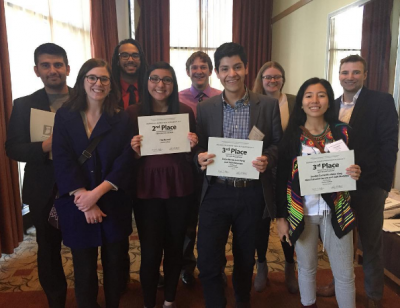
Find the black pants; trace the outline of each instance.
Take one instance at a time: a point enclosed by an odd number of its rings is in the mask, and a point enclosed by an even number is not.
[[[270,232],[270,228],[271,218],[267,217],[267,218],[260,220],[257,226],[256,242],[256,246],[258,262],[264,262],[266,259],[266,255],[267,251]],[[294,263],[294,245],[290,246],[287,242],[281,242],[282,247],[285,257],[285,261],[289,263]]]
[[[264,205],[264,198],[261,183],[256,187],[236,188],[222,184],[214,184],[209,187],[199,210],[198,257],[198,266],[205,299],[206,307],[221,308],[226,306],[226,301],[221,273],[221,269],[225,262],[225,246],[231,228],[233,236],[232,250],[235,264],[232,278],[236,302],[246,303],[250,301],[250,294],[254,264],[256,229],[257,223],[261,218]]]
[[[368,297],[374,300],[379,300],[383,297],[384,281],[383,249],[382,240],[383,213],[385,200],[389,193],[378,187],[372,187],[369,189],[359,189],[351,192],[351,206],[356,216],[357,230],[361,241],[363,254],[364,288]]]
[[[166,199],[142,199],[135,207],[135,216],[141,247],[141,258],[140,277],[144,298],[144,305],[147,307],[154,307],[156,303],[156,297],[160,263],[164,252],[163,268],[165,277],[164,296],[166,301],[174,301],[182,264],[183,255],[182,250],[187,224],[187,218],[191,196]]]
[[[97,302],[98,288],[97,266],[98,252],[98,247],[80,249],[71,249],[73,260],[75,283],[75,293],[77,304],[79,308],[96,308],[100,307]],[[104,244],[101,247],[101,258],[102,262],[105,299],[107,308],[118,308],[120,299],[121,285],[124,281],[123,262],[125,256],[124,251],[124,241]]]
[[[38,246],[37,260],[39,281],[47,297],[49,307],[54,308],[65,307],[67,286],[65,275],[63,270],[61,254],[60,255],[62,238],[60,230],[56,229],[49,224],[48,219],[51,208],[53,204],[53,197],[47,203],[45,207],[35,205],[35,204],[30,205],[30,211],[32,215],[32,220],[36,230],[36,239]]]

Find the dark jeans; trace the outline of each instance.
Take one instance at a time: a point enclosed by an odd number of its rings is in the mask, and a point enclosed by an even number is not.
[[[65,275],[63,270],[61,254],[60,255],[62,237],[60,231],[49,224],[48,219],[51,208],[53,204],[53,198],[51,198],[43,209],[39,210],[40,206],[30,205],[30,211],[32,215],[32,220],[36,230],[36,240],[38,245],[37,260],[39,281],[47,297],[49,307],[56,308],[65,307],[67,286]]]
[[[256,243],[256,247],[258,262],[265,262],[270,232],[270,228],[271,218],[267,217],[267,218],[260,220],[257,226]],[[294,246],[290,246],[287,242],[280,242],[285,256],[285,261],[289,263],[294,263]]]
[[[100,307],[97,302],[98,288],[97,266],[98,252],[98,247],[92,247],[83,249],[71,249],[73,260],[75,283],[75,294],[78,308],[96,308]],[[101,256],[103,271],[105,300],[107,308],[118,308],[120,299],[121,285],[124,281],[123,261],[125,256],[124,246],[125,242],[121,241],[119,242],[103,244],[101,247]]]
[[[233,236],[232,250],[235,264],[232,278],[236,302],[246,303],[250,301],[250,294],[254,264],[256,230],[257,222],[261,219],[264,206],[264,201],[261,183],[255,187],[237,188],[223,184],[216,184],[210,185],[200,207],[199,216],[198,251],[198,266],[205,299],[206,307],[226,307],[223,281],[221,275],[221,269],[225,263],[225,246],[231,228]]]
[[[384,204],[388,193],[379,187],[373,187],[367,190],[359,189],[351,193],[351,206],[355,213],[356,217],[357,227],[362,246],[363,255],[364,285],[365,291],[368,297],[374,300],[379,300],[383,297],[384,281],[384,273],[383,256],[382,237],[383,215]]]
[[[191,196],[166,199],[142,199],[135,207],[135,216],[141,247],[141,258],[140,277],[144,298],[144,305],[147,307],[154,307],[156,303],[156,297],[160,263],[164,252],[163,268],[165,277],[164,296],[166,301],[174,301],[178,282],[182,266],[182,250],[187,224],[187,217]]]

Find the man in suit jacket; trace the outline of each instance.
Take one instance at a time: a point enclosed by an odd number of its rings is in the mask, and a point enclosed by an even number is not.
[[[273,204],[272,176],[271,169],[276,165],[278,157],[277,145],[281,138],[282,132],[278,103],[276,99],[253,93],[245,87],[244,80],[247,73],[247,57],[242,46],[234,43],[226,43],[217,48],[215,55],[215,71],[225,89],[223,93],[199,104],[197,110],[197,131],[199,139],[199,148],[195,158],[195,162],[201,170],[206,170],[207,166],[213,163],[214,153],[208,153],[208,137],[214,137],[248,139],[249,133],[256,128],[266,135],[258,139],[263,141],[263,148],[262,155],[255,158],[247,168],[254,168],[260,172],[260,180],[251,180],[238,178],[216,177],[206,176],[204,180],[199,216],[198,251],[198,266],[206,303],[206,307],[226,307],[222,277],[219,273],[225,262],[225,247],[230,229],[233,233],[233,253],[235,262],[233,276],[233,284],[235,292],[236,307],[250,307],[250,293],[254,262],[255,241],[257,221],[262,218],[264,207],[268,209],[270,217],[274,219],[276,211]]]
[[[366,307],[380,307],[380,302],[383,295],[384,281],[384,272],[382,250],[382,232],[384,203],[389,191],[391,190],[398,148],[398,117],[393,98],[390,94],[366,89],[363,85],[367,75],[366,61],[358,55],[351,55],[341,60],[339,78],[344,91],[342,96],[335,101],[335,107],[340,120],[350,124],[352,131],[349,140],[349,146],[355,151],[355,163],[361,167],[362,172],[357,185],[357,190],[351,193],[351,205],[356,215],[357,225],[363,252],[363,266],[365,277],[364,283],[368,302]]]
[[[36,238],[38,246],[37,260],[39,280],[46,294],[50,307],[65,307],[66,293],[67,286],[60,253],[61,247],[61,232],[49,224],[48,219],[50,211],[54,201],[54,186],[55,182],[53,164],[49,156],[52,145],[52,134],[44,142],[31,142],[30,133],[30,122],[31,108],[55,112],[69,97],[69,90],[66,84],[66,79],[70,70],[66,53],[62,47],[51,43],[41,45],[35,50],[34,57],[35,63],[34,70],[37,76],[41,78],[44,88],[24,97],[15,100],[7,132],[6,153],[12,159],[26,163],[24,177],[22,196],[23,203],[28,204],[32,215],[33,223],[36,229]]]

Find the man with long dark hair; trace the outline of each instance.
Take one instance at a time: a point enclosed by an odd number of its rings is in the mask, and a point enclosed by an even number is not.
[[[122,97],[121,106],[124,110],[130,105],[138,103],[141,101],[142,91],[144,80],[144,75],[147,69],[147,64],[145,56],[141,46],[136,40],[130,38],[121,41],[115,48],[112,58],[112,70],[113,76],[119,86]]]
[[[31,108],[35,109],[56,112],[69,97],[69,89],[66,83],[66,78],[69,74],[70,70],[66,53],[62,47],[52,43],[46,43],[37,47],[34,53],[34,72],[42,81],[45,87],[29,95],[15,100],[14,105],[7,132],[6,153],[12,159],[22,162],[26,162],[22,195],[22,202],[29,205],[33,223],[36,229],[36,239],[38,246],[37,260],[39,281],[46,294],[50,307],[65,307],[67,284],[63,270],[60,252],[61,248],[61,232],[49,224],[48,220],[50,211],[54,202],[54,186],[55,182],[53,164],[50,155],[52,144],[52,134],[44,142],[31,142],[30,126]]]

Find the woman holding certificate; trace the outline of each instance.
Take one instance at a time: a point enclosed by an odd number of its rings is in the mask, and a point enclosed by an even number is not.
[[[84,63],[79,72],[72,96],[55,115],[54,134],[52,147],[55,175],[60,197],[54,201],[59,218],[64,244],[71,248],[74,268],[75,292],[78,308],[97,307],[98,284],[97,269],[98,249],[100,245],[103,270],[105,299],[107,307],[118,307],[123,278],[124,242],[132,231],[131,200],[126,192],[131,189],[130,174],[125,169],[130,169],[134,161],[134,153],[130,147],[130,140],[132,136],[132,130],[128,115],[119,109],[118,104],[120,96],[118,88],[114,82],[109,65],[102,59],[91,59]]]
[[[286,129],[290,114],[294,108],[296,96],[290,94],[286,94],[282,92],[283,87],[285,83],[285,71],[279,63],[274,61],[268,61],[260,69],[257,75],[254,83],[253,92],[266,95],[278,99],[283,132]],[[268,246],[270,230],[271,219],[275,217],[268,217],[268,211],[264,211],[263,219],[260,222],[257,227],[256,247],[257,255],[256,266],[257,264],[257,274],[254,280],[254,287],[257,292],[261,292],[265,290],[268,278],[268,267],[266,257]],[[294,247],[283,241],[282,246],[285,258],[285,283],[287,288],[290,293],[298,293],[298,284],[295,273]],[[276,176],[276,167],[272,171],[275,178]]]
[[[298,278],[302,307],[316,307],[316,275],[318,259],[317,252],[318,240],[320,236],[327,251],[335,280],[335,288],[339,307],[355,308],[355,291],[353,261],[353,241],[352,230],[355,226],[355,219],[350,206],[350,196],[347,191],[301,196],[300,189],[297,157],[302,156],[323,153],[326,145],[342,139],[348,145],[349,132],[350,128],[345,124],[338,121],[334,108],[334,95],[330,83],[323,79],[311,78],[301,86],[296,97],[296,103],[280,146],[277,176],[277,226],[280,239],[287,242],[291,245],[295,245],[298,265]],[[361,172],[359,166],[351,165],[346,170],[353,180],[358,180]]]
[[[178,114],[188,114],[190,132],[183,136],[182,143],[190,143],[190,150],[197,145],[198,139],[195,133],[195,119],[192,109],[179,102],[178,95],[178,87],[174,70],[168,63],[159,62],[152,65],[146,73],[147,86],[144,91],[142,104],[130,106],[127,111],[133,121],[134,129],[134,136],[131,141],[131,145],[136,154],[138,165],[136,177],[136,195],[138,201],[134,208],[141,247],[141,260],[140,277],[144,298],[145,307],[152,308],[156,306],[156,297],[160,263],[164,252],[163,268],[165,277],[164,296],[165,300],[163,307],[176,307],[175,300],[175,295],[182,265],[183,253],[182,249],[187,225],[187,216],[194,189],[193,180],[192,156],[190,152],[185,153],[163,154],[142,156],[141,147],[154,141],[139,134],[139,129],[144,131],[145,127],[138,127],[138,117],[155,116],[162,122],[162,116]],[[165,126],[155,124],[153,130],[157,130]],[[168,142],[170,137],[166,136],[162,141]]]

